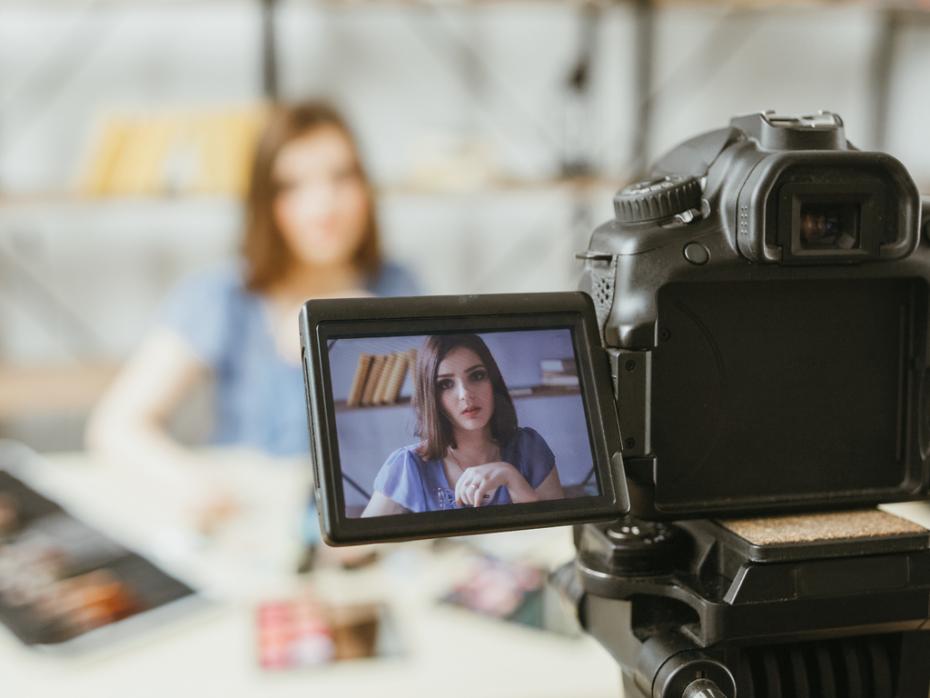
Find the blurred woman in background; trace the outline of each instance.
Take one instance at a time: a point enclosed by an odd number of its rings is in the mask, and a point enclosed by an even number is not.
[[[252,447],[276,456],[306,454],[308,442],[297,320],[298,307],[309,298],[369,295],[409,295],[416,292],[415,282],[401,269],[382,261],[372,189],[348,124],[336,110],[320,102],[273,108],[256,150],[245,207],[245,232],[240,262],[191,278],[177,287],[165,303],[156,325],[133,354],[91,416],[86,439],[90,448],[154,471],[184,471],[184,489],[201,503],[218,499],[208,485],[192,493],[190,469],[198,457],[169,434],[168,423],[199,381],[213,381],[213,443]]]

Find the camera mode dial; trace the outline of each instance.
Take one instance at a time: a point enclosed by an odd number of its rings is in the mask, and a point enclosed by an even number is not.
[[[672,175],[634,183],[620,190],[614,197],[614,207],[616,219],[623,223],[638,223],[666,219],[693,209],[701,209],[701,185],[695,177],[678,175]]]

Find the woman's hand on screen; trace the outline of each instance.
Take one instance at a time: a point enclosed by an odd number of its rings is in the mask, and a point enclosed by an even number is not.
[[[456,501],[461,505],[477,507],[485,505],[489,503],[497,489],[502,486],[507,487],[513,502],[535,501],[534,492],[528,483],[512,464],[500,461],[467,468],[459,478],[456,484]]]

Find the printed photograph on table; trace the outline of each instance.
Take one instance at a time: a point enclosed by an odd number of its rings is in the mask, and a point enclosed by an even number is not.
[[[336,339],[329,348],[330,370],[347,518],[357,518],[536,502],[599,495],[570,328]]]
[[[440,602],[489,619],[506,622],[536,630],[543,630],[567,637],[577,637],[580,632],[571,607],[546,581],[549,572],[545,567],[520,559],[503,559],[487,554],[473,555],[464,575],[455,582],[451,589],[440,598]]]
[[[307,595],[296,598],[263,602],[258,605],[256,616],[257,646],[259,665],[266,670],[281,670],[320,666],[336,662],[377,657],[394,657],[402,654],[402,648],[390,610],[386,605],[378,603],[332,604]]]
[[[86,650],[119,637],[116,627],[136,621],[134,629],[145,627],[150,623],[167,619],[170,606],[179,606],[174,611],[181,615],[203,603],[194,590],[150,561],[76,518],[62,507],[7,471],[0,455],[0,623],[25,645],[32,647]]]

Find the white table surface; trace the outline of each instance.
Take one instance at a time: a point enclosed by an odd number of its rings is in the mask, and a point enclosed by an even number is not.
[[[591,637],[569,638],[479,617],[458,609],[438,605],[435,601],[465,569],[467,557],[460,549],[434,553],[424,542],[391,546],[378,566],[356,571],[324,570],[302,578],[292,573],[299,550],[297,531],[307,489],[302,466],[267,462],[249,453],[211,453],[211,464],[233,488],[242,502],[242,513],[208,543],[191,535],[169,494],[137,474],[80,453],[51,455],[31,465],[30,480],[74,513],[197,584],[216,600],[207,607],[119,638],[83,654],[49,655],[27,649],[0,628],[0,696],[16,697],[215,696],[356,696],[529,697],[616,698],[621,695],[618,666]],[[388,602],[404,652],[396,658],[361,660],[314,668],[268,672],[257,665],[255,611],[257,602],[292,597],[312,587],[317,595],[331,600]],[[481,537],[492,551],[529,554],[532,559],[552,565],[571,558],[573,550],[567,528]]]

